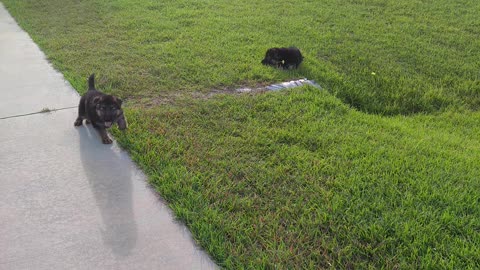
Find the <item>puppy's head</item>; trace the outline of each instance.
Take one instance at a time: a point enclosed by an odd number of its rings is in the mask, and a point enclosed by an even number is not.
[[[269,65],[276,66],[280,65],[282,60],[280,56],[279,55],[279,48],[271,48],[267,50],[265,57],[261,62],[264,65]]]
[[[286,54],[287,54],[289,58],[293,59],[297,62],[301,62],[303,59],[303,57],[299,49],[295,47],[291,47],[286,50]]]
[[[93,100],[95,107],[95,111],[100,121],[106,128],[110,128],[118,119],[120,117],[124,114],[121,108],[122,100],[116,97],[109,95],[103,95],[101,96],[96,96]]]

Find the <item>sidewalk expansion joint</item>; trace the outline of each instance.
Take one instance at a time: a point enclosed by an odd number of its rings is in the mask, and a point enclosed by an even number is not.
[[[4,120],[5,119],[21,117],[33,115],[38,114],[53,112],[57,111],[70,109],[77,108],[79,107],[77,106],[74,106],[70,107],[66,107],[62,108],[54,109],[45,108],[40,111],[31,113],[15,115],[3,117],[0,117],[0,120]]]

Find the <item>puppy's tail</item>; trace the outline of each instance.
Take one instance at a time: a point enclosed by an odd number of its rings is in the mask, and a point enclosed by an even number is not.
[[[88,83],[89,89],[87,90],[93,90],[95,89],[95,85],[94,80],[95,74],[91,74],[89,78],[88,79]]]

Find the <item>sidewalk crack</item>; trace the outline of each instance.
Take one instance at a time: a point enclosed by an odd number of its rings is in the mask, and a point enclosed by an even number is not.
[[[4,120],[5,119],[21,117],[33,115],[37,114],[46,113],[63,110],[76,108],[79,106],[72,106],[70,107],[65,107],[56,109],[52,109],[46,108],[42,109],[41,111],[24,114],[15,115],[3,117],[0,117],[0,120]]]

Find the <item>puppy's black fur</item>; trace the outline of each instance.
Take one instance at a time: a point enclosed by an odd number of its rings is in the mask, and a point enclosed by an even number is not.
[[[290,47],[288,48],[271,48],[267,50],[265,57],[261,62],[263,64],[285,69],[296,68],[300,65],[303,60],[303,57],[299,49],[295,47]]]
[[[81,126],[84,118],[87,124],[91,123],[95,129],[99,131],[103,144],[109,144],[113,142],[108,136],[106,129],[111,127],[115,122],[122,131],[127,128],[127,124],[126,119],[121,108],[122,100],[111,95],[107,95],[95,89],[94,80],[94,73],[88,79],[89,88],[86,94],[81,97],[78,108],[78,116],[74,124],[76,126]]]

